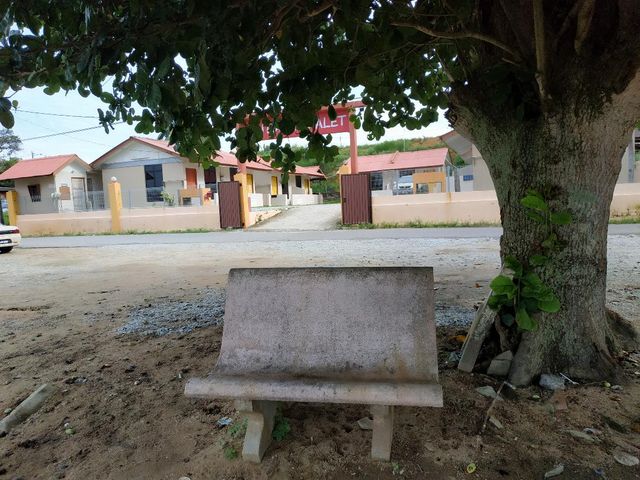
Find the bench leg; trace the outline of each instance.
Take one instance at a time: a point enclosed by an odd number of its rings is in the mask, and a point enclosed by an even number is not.
[[[271,441],[277,402],[265,401],[237,400],[235,403],[236,408],[247,417],[247,428],[245,436],[242,454],[243,459],[255,463],[260,463],[264,453]]]
[[[373,459],[388,461],[390,460],[393,430],[394,410],[394,406],[380,405],[374,405],[370,408],[373,415],[373,430],[371,455]]]

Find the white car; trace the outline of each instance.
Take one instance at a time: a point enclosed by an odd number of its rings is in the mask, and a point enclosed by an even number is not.
[[[7,253],[11,251],[13,247],[19,245],[21,238],[20,232],[18,228],[14,226],[0,225],[0,253]]]

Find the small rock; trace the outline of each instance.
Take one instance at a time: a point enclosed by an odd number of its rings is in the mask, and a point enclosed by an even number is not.
[[[493,376],[506,377],[509,372],[513,358],[513,353],[509,350],[504,352],[503,352],[497,356],[492,360],[486,374]]]
[[[230,425],[233,421],[230,417],[223,417],[219,419],[218,419],[216,423],[218,426],[222,427]]]
[[[136,368],[136,365],[132,364],[129,364],[125,369],[125,373],[129,373],[133,372]]]
[[[181,477],[177,480],[192,480],[188,477],[186,477],[182,476],[184,477]]]
[[[368,417],[363,417],[357,421],[358,426],[363,430],[372,430],[373,428],[373,420]]]
[[[612,384],[606,381],[604,382],[603,383],[603,387],[609,389],[607,388],[611,388]]]
[[[600,439],[594,436],[589,434],[582,431],[572,430],[566,430],[567,434],[568,433],[573,437],[577,439],[583,440],[589,443],[600,443],[601,441]]]
[[[599,435],[603,432],[597,429],[587,427],[589,428],[583,428],[584,433],[586,433],[592,435]]]
[[[640,460],[636,457],[625,452],[621,451],[616,451],[613,455],[616,461],[621,464],[627,466],[636,466],[640,464]]]
[[[456,365],[459,363],[461,356],[461,352],[459,351],[453,351],[452,353],[451,351],[447,359],[447,363],[450,363]]]
[[[484,387],[479,387],[475,389],[477,392],[484,396],[488,398],[492,398],[492,399],[497,397],[497,394],[494,388],[490,386],[482,386]]]
[[[66,434],[69,435],[73,435],[75,432],[76,431],[72,428],[66,428],[65,431]]]
[[[134,380],[134,385],[136,386],[140,385],[141,381],[140,380],[136,380],[135,382]]]
[[[490,416],[489,418],[489,422],[497,428],[499,429],[503,429],[504,428],[502,424],[498,419],[493,416]]]
[[[624,388],[620,385],[613,385],[612,387],[611,385],[611,390],[616,391],[622,391],[623,389]]]
[[[4,410],[4,414],[6,415],[10,413],[11,413],[12,409],[13,408],[7,408]]]
[[[558,464],[551,470],[545,473],[544,476],[545,479],[552,478],[558,476],[563,473],[564,469],[564,465],[562,464]]]
[[[542,374],[540,378],[539,385],[544,388],[550,390],[563,390],[565,387],[565,379],[559,375],[549,374]]]

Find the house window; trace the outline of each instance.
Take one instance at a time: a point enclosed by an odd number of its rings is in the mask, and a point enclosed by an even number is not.
[[[152,165],[144,165],[147,202],[159,202],[163,201],[162,195],[163,185],[163,179],[162,164],[156,164]]]
[[[235,176],[238,172],[238,169],[234,167],[230,167],[229,169],[230,175],[230,181],[233,181]]]
[[[29,194],[32,202],[40,202],[41,200],[41,193],[40,186],[41,185],[38,184],[34,185],[29,185],[28,188]]]
[[[472,181],[474,177],[473,174],[469,174],[471,175],[463,175],[463,181]]]
[[[370,174],[370,186],[371,190],[382,190],[383,188],[383,176],[381,172],[375,172]]]
[[[298,188],[302,188],[302,177],[298,175],[296,175],[295,178],[295,186]]]
[[[399,173],[399,177],[407,176],[411,176],[413,175],[415,171],[414,169],[409,169],[411,170],[400,170]]]
[[[416,193],[418,194],[429,193],[429,191],[428,184],[424,183],[420,183],[416,184]]]

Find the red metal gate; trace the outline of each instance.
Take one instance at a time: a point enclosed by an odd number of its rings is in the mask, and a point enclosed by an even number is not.
[[[362,173],[360,174],[341,175],[341,193],[342,215],[342,224],[372,223],[372,213],[370,183],[369,173]]]
[[[220,224],[221,228],[242,228],[241,208],[240,199],[240,183],[235,181],[230,181],[228,182],[218,182],[218,198],[220,218]]]

